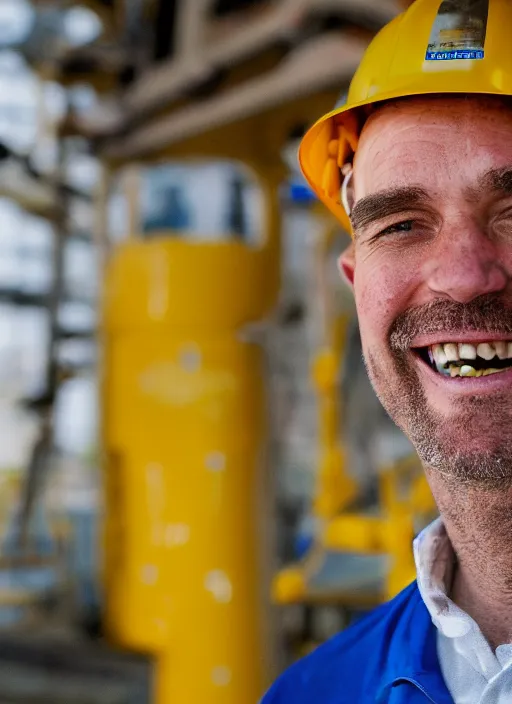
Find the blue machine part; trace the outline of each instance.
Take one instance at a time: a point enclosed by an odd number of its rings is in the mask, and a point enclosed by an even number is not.
[[[290,180],[288,183],[288,194],[289,198],[293,203],[300,204],[307,204],[316,201],[316,196],[306,183],[305,181],[296,179],[298,180]]]

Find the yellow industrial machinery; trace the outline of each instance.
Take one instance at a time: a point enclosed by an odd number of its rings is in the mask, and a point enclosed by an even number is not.
[[[261,174],[265,200],[266,241],[258,248],[233,240],[205,242],[186,241],[182,232],[155,232],[147,242],[135,236],[116,248],[107,262],[104,307],[103,421],[107,512],[105,576],[108,633],[118,644],[157,656],[157,703],[210,702],[233,704],[258,701],[266,685],[257,500],[265,449],[266,406],[261,348],[239,336],[240,328],[265,316],[275,303],[278,287],[279,216],[276,183],[271,173]]]
[[[157,117],[148,134],[138,129],[106,141],[102,153],[105,166],[113,173],[135,165],[199,159],[230,159],[246,165],[256,176],[264,194],[265,241],[257,248],[233,240],[199,244],[166,231],[144,242],[136,237],[112,249],[107,260],[104,297],[103,436],[106,495],[105,590],[108,633],[117,644],[154,654],[157,664],[156,704],[182,703],[251,704],[258,700],[272,677],[271,652],[264,639],[265,624],[263,604],[268,601],[268,586],[258,562],[260,547],[258,516],[271,516],[271,497],[266,493],[259,505],[257,487],[265,482],[266,410],[261,350],[239,334],[245,325],[262,319],[276,303],[281,266],[278,194],[285,172],[280,155],[296,126],[310,123],[320,104],[330,104],[334,91],[320,91],[316,105],[290,82],[298,76],[291,63],[281,73],[255,80],[257,89],[243,87]],[[138,217],[132,194],[132,223]]]
[[[340,436],[341,419],[340,364],[346,343],[347,331],[352,315],[347,311],[337,312],[333,305],[331,292],[326,274],[326,264],[335,242],[341,238],[339,228],[332,222],[328,222],[318,241],[316,263],[318,270],[318,289],[320,328],[321,341],[312,363],[312,379],[317,393],[319,422],[319,466],[317,474],[317,486],[313,503],[313,512],[318,518],[327,520],[332,518],[352,503],[359,492],[357,483],[347,470],[347,455]]]
[[[320,604],[332,603],[357,608],[373,606],[394,596],[416,578],[412,552],[412,541],[417,530],[418,520],[423,527],[435,514],[435,506],[426,479],[415,472],[422,471],[415,457],[411,457],[384,470],[379,477],[379,512],[344,512],[320,527],[314,546],[300,564],[283,569],[274,580],[273,593],[276,602],[283,605],[299,603]],[[322,574],[327,570],[335,573],[327,582]],[[404,476],[408,488],[402,497],[403,488],[399,486]],[[333,554],[338,564],[332,565]]]
[[[274,580],[273,592],[276,603],[335,603],[357,607],[369,606],[391,598],[414,579],[415,573],[412,551],[412,541],[416,531],[428,522],[435,512],[435,504],[417,457],[413,455],[380,469],[378,477],[378,506],[368,510],[357,504],[360,487],[347,468],[347,453],[341,441],[342,400],[339,380],[350,315],[345,311],[339,312],[333,304],[325,271],[326,261],[341,231],[332,223],[328,223],[318,244],[318,297],[320,302],[321,336],[319,348],[313,360],[312,373],[318,400],[318,428],[319,462],[316,475],[317,483],[311,509],[317,520],[313,546],[300,564],[283,569]]]
[[[382,591],[379,597],[384,600],[390,599],[415,579],[416,572],[412,552],[412,544],[418,520],[425,516],[430,516],[435,507],[428,485],[422,473],[419,461],[414,455],[382,469],[379,474],[379,502],[380,510],[378,514],[349,512],[340,514],[326,526],[321,542],[325,549],[341,552],[352,552],[373,555],[388,555],[389,559]]]

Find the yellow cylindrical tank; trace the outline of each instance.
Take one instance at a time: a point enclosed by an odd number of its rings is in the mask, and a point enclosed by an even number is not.
[[[106,490],[105,562],[106,618],[109,635],[120,645],[157,655],[157,704],[256,704],[265,686],[257,505],[257,485],[265,452],[265,402],[262,352],[258,346],[244,340],[239,331],[246,323],[260,319],[276,300],[277,269],[269,269],[268,252],[234,241],[195,243],[168,233],[147,241],[131,240],[120,246],[107,266],[104,305],[103,414]]]

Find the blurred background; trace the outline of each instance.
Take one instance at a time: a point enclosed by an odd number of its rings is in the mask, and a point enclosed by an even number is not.
[[[295,153],[304,130],[342,96],[373,34],[409,4],[400,0],[13,0],[0,0],[0,704],[255,704],[282,669],[414,580],[411,540],[436,512],[413,449],[382,410],[366,378],[351,294],[337,272],[336,259],[349,240],[309,191],[299,172]]]

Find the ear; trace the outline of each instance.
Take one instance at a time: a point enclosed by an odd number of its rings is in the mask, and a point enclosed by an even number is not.
[[[344,251],[341,255],[338,261],[338,267],[341,275],[352,289],[353,289],[355,269],[355,253],[353,241]]]

